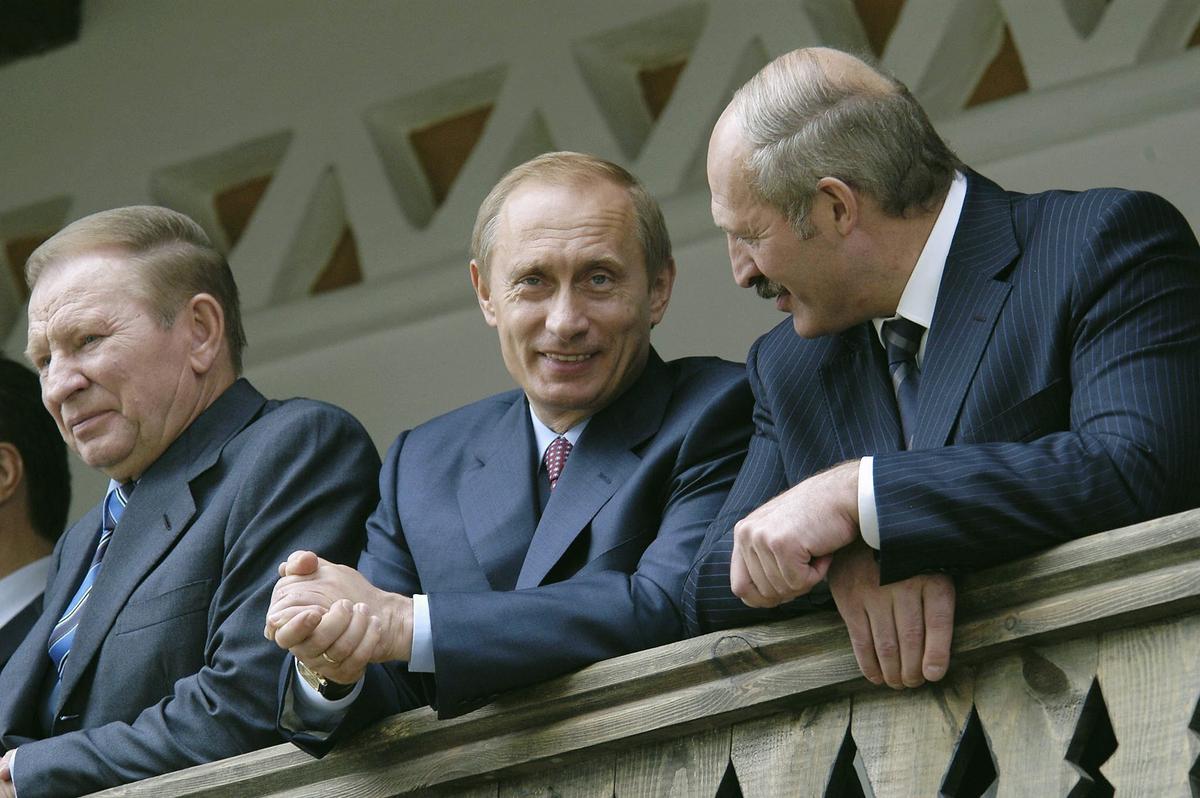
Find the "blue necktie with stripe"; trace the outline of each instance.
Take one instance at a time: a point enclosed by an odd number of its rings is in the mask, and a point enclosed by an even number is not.
[[[918,389],[920,373],[916,361],[925,327],[901,316],[883,323],[882,332],[892,385],[897,399],[902,430],[906,448],[911,448],[917,423]]]
[[[89,597],[114,531],[129,500],[134,487],[134,482],[124,485],[114,485],[109,491],[104,501],[102,526],[98,543],[91,563],[77,591],[69,603],[63,615],[52,630],[48,644],[48,652],[54,666],[58,683],[61,680],[83,609]]]

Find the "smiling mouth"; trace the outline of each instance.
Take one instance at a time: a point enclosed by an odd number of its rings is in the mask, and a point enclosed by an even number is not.
[[[542,356],[554,361],[572,363],[584,361],[592,357],[596,353],[582,354],[562,354],[546,352],[541,352]]]

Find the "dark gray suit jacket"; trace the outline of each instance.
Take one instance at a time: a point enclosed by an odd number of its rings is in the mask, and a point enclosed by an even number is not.
[[[967,196],[946,262],[921,372],[917,426],[912,451],[903,451],[894,395],[881,361],[881,347],[869,322],[836,335],[804,340],[787,321],[755,342],[746,364],[755,399],[755,432],[744,467],[688,581],[685,602],[692,633],[746,623],[778,613],[749,610],[729,590],[729,564],[733,524],[763,502],[822,469],[871,454],[881,540],[880,567],[884,582],[931,570],[969,572],[1077,537],[1200,505],[1200,470],[1194,466],[1200,440],[1200,249],[1188,224],[1171,205],[1156,195],[1113,189],[1019,195],[970,172]]]
[[[38,594],[25,607],[6,624],[0,628],[0,671],[2,671],[8,661],[40,616],[42,595]]]
[[[42,616],[0,677],[0,750],[18,748],[15,773],[20,798],[76,795],[241,753],[276,742],[273,695],[283,653],[262,634],[278,564],[297,548],[312,549],[333,560],[352,563],[360,549],[364,522],[375,502],[379,456],[361,426],[343,410],[307,400],[269,401],[240,379],[203,413],[143,475],[116,530],[77,631],[50,729],[41,720],[51,666],[45,642],[89,564],[99,526],[99,506],[68,530],[55,550]]]
[[[380,479],[381,503],[368,524],[368,543],[358,567],[373,584],[394,593],[428,593],[436,675],[409,674],[402,663],[371,667],[363,692],[338,730],[337,737],[380,717],[431,703],[443,718],[463,713],[513,688],[538,682],[606,658],[675,641],[683,636],[680,596],[685,575],[740,466],[750,432],[751,399],[742,366],[710,358],[689,358],[665,363],[652,351],[644,372],[620,398],[590,419],[543,511],[539,512],[539,465],[527,400],[519,390],[497,395],[439,417],[400,436],[387,455]],[[324,753],[331,744],[301,733],[292,739],[313,753]],[[284,670],[282,709],[294,668]]]

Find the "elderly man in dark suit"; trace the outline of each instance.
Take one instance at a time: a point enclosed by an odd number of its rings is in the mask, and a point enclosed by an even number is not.
[[[42,405],[38,378],[30,370],[0,355],[0,671],[41,613],[41,598],[50,564],[50,555],[65,526],[70,500],[70,479],[65,445],[57,431],[53,420]]]
[[[899,688],[942,677],[948,664],[955,591],[950,575],[1016,557],[1079,536],[1189,508],[1200,502],[1200,473],[1193,464],[1200,442],[1200,252],[1189,226],[1174,208],[1155,195],[1110,189],[1025,195],[1009,192],[959,164],[904,86],[844,52],[815,48],[782,55],[742,88],[720,118],[711,138],[708,163],[714,221],[726,231],[735,280],[774,300],[791,317],[753,345],[747,368],[756,399],[756,429],[743,470],[688,582],[686,603],[692,632],[739,624],[770,614],[754,608],[804,609],[803,595],[825,577],[865,676]]]
[[[305,400],[269,401],[238,376],[244,342],[236,289],[229,266],[191,219],[163,208],[133,207],[98,213],[67,226],[32,254],[25,270],[31,289],[27,354],[40,373],[43,400],[71,450],[111,479],[105,499],[65,534],[53,554],[43,613],[4,671],[0,702],[0,749],[5,750],[0,795],[15,787],[21,798],[75,795],[260,748],[276,739],[271,696],[283,655],[260,634],[277,563],[297,546],[310,547],[331,559],[352,559],[359,552],[364,521],[374,503],[378,455],[361,426],[340,409]]]
[[[598,660],[680,639],[684,631],[679,602],[685,574],[741,463],[749,433],[750,397],[741,365],[701,357],[663,362],[650,346],[650,329],[664,317],[676,272],[659,206],[629,173],[613,164],[575,153],[550,153],[519,166],[502,179],[483,202],[475,227],[470,274],[484,318],[498,332],[503,360],[520,389],[479,401],[401,434],[387,456],[380,481],[382,501],[368,524],[368,544],[357,571],[332,565],[301,551],[283,565],[266,631],[297,657],[297,667],[285,670],[280,721],[298,743],[319,754],[333,738],[383,715],[431,702],[443,717],[465,712],[512,688],[546,679]]]

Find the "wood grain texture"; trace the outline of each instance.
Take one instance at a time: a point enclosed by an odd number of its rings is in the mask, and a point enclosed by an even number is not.
[[[830,611],[782,622],[720,632],[602,662],[574,674],[507,695],[491,705],[452,720],[438,721],[428,709],[397,715],[345,742],[323,760],[314,760],[286,744],[104,792],[106,796],[384,796],[413,792],[439,785],[552,768],[556,759],[599,755],[718,728],[863,692],[878,703],[878,724],[895,712],[883,706],[882,692],[862,680],[840,619]],[[1200,610],[1200,514],[1199,510],[1077,540],[1023,561],[964,578],[960,586],[951,678],[964,666],[992,661],[1032,644],[1041,647],[1166,618],[1187,616]],[[882,747],[888,737],[880,727],[874,736]],[[918,702],[921,690],[899,698]],[[1104,696],[1120,683],[1114,674]]]
[[[533,774],[503,781],[499,785],[498,798],[612,798],[614,791],[614,775],[615,763],[613,754],[603,754],[590,761],[563,767],[555,767]]]
[[[727,727],[643,746],[617,755],[615,774],[615,798],[712,798],[716,793],[729,762],[730,748],[730,732]]]
[[[941,681],[918,689],[895,692],[883,686],[857,695],[853,698],[851,731],[876,798],[907,798],[938,795],[959,739],[971,712],[974,687],[973,673],[967,668],[957,668]]]
[[[974,702],[999,772],[997,798],[1024,798],[1038,794],[1067,795],[1079,780],[1079,774],[1066,760],[1066,754],[1080,717],[1083,704],[1094,678],[1098,657],[1098,644],[1094,636],[1049,647],[1027,647],[976,668]]]
[[[1115,753],[1100,769],[1119,795],[1190,796],[1189,771],[1197,757],[1196,737],[1189,728],[1200,694],[1200,617],[1192,617],[1109,633],[1101,637],[1098,677],[1118,744]]]
[[[806,708],[797,712],[780,713],[760,720],[743,722],[732,728],[731,758],[744,796],[751,798],[758,796],[816,796],[825,795],[838,754],[850,725],[850,699],[839,699]]]

